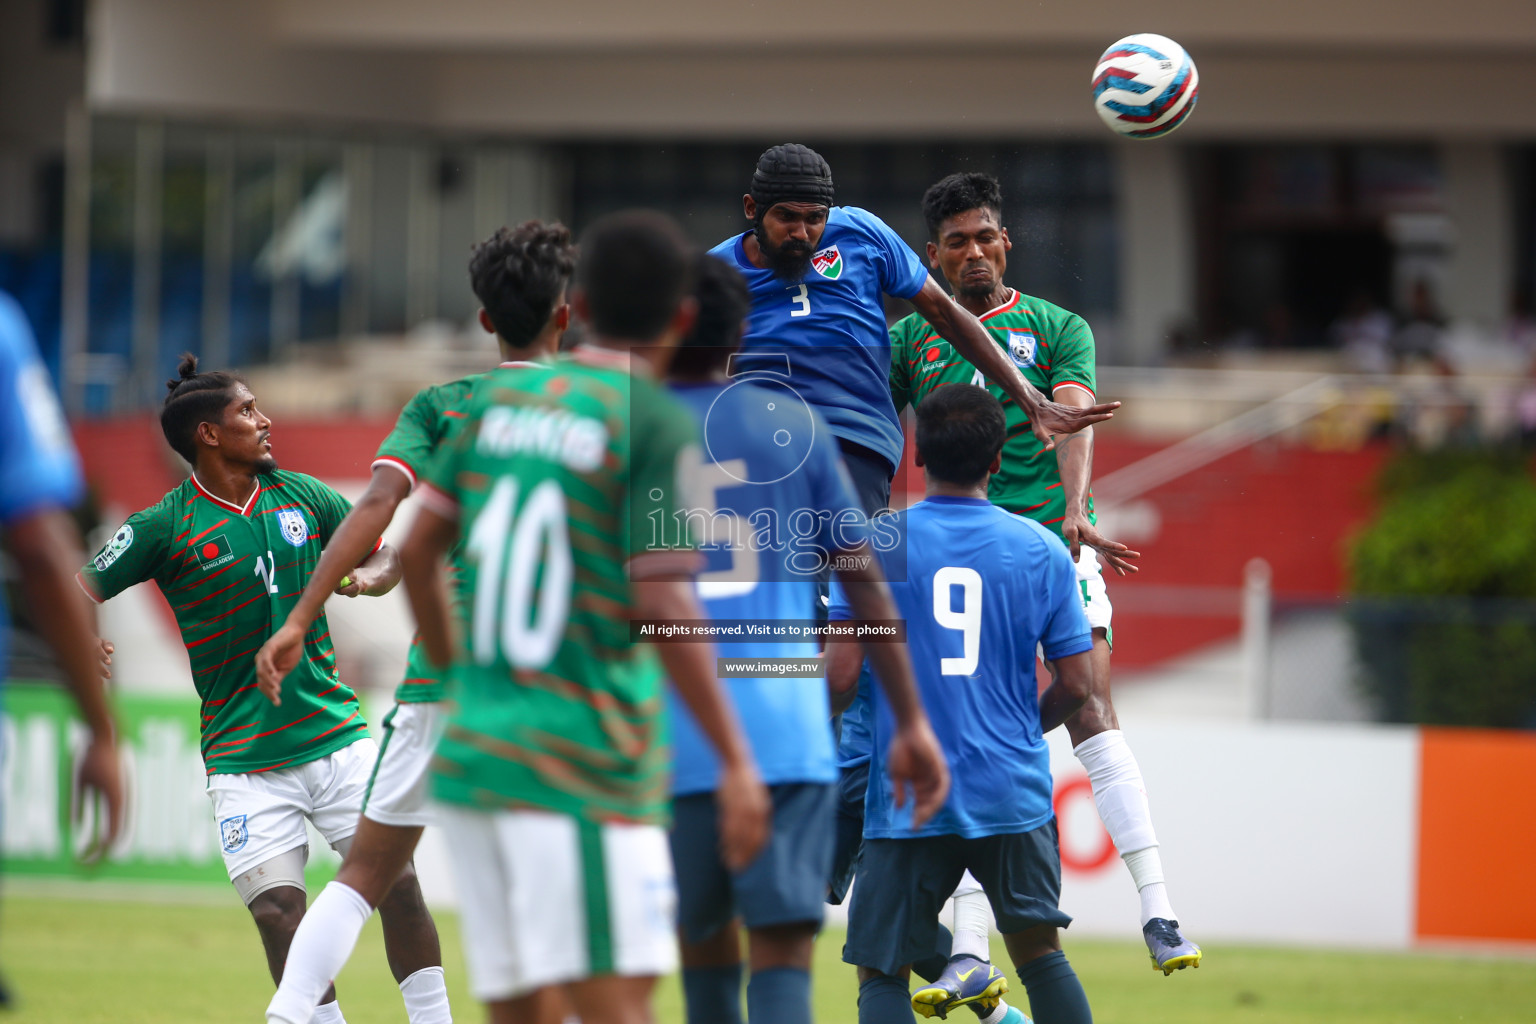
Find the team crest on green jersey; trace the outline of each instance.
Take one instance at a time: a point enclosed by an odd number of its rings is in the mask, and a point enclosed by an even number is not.
[[[835,280],[839,278],[842,272],[844,264],[837,245],[833,245],[816,252],[812,257],[812,267],[823,277],[830,280]]]
[[[1030,331],[1015,331],[1009,330],[1008,335],[1008,350],[1016,365],[1021,368],[1029,368],[1036,366],[1037,337]]]
[[[297,547],[303,546],[307,541],[309,535],[307,522],[302,512],[298,509],[289,508],[277,510],[278,521],[282,531],[283,538],[291,545]]]

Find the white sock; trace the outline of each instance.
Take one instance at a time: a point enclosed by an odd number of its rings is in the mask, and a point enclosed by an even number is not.
[[[1108,730],[1089,738],[1072,750],[1088,774],[1101,820],[1132,875],[1142,902],[1141,917],[1143,926],[1153,917],[1175,918],[1167,894],[1144,782],[1139,767],[1120,730]]]
[[[982,960],[990,960],[989,933],[990,920],[988,899],[970,872],[966,871],[953,896],[954,907],[952,956],[963,955]]]
[[[1156,846],[1122,856],[1137,885],[1141,903],[1141,922],[1143,926],[1153,918],[1160,917],[1171,921],[1177,919],[1167,895],[1159,852]]]
[[[331,881],[322,891],[303,917],[291,943],[278,991],[267,1008],[267,1024],[305,1024],[312,1019],[319,1024],[344,1022],[338,1009],[333,1017],[323,1017],[316,1005],[348,959],[372,910],[359,893],[342,883]]]
[[[315,1024],[346,1024],[345,1019],[339,1006],[339,1000],[316,1006],[310,1019]]]
[[[1006,1016],[1008,1012],[1008,1007],[1004,1000],[999,999],[997,1004],[993,1011],[984,1017],[978,1015],[980,1024],[999,1024]]]
[[[416,971],[399,984],[410,1024],[452,1024],[452,1020],[442,966],[433,966]]]

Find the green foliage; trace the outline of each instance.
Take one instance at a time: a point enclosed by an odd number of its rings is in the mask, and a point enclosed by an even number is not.
[[[1384,502],[1377,519],[1353,539],[1349,555],[1350,613],[1366,688],[1387,720],[1434,724],[1505,727],[1536,726],[1536,484],[1523,462],[1505,453],[1402,454],[1385,468],[1378,486]]]

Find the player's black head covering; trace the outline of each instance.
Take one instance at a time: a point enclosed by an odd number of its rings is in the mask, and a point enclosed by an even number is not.
[[[761,155],[752,179],[750,193],[758,209],[758,220],[773,205],[783,202],[805,202],[831,207],[834,203],[834,188],[830,168],[826,160],[809,147],[799,144],[789,143],[772,147]]]

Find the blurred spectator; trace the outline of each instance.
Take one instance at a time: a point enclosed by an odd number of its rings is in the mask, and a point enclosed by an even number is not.
[[[1520,389],[1516,394],[1513,401],[1513,412],[1514,426],[1522,445],[1528,447],[1536,447],[1536,359],[1533,359]]]
[[[1393,321],[1390,313],[1379,305],[1368,290],[1360,288],[1351,295],[1342,314],[1329,328],[1330,340],[1344,355],[1351,372],[1378,374],[1391,372],[1393,366],[1392,349]]]
[[[1536,314],[1533,314],[1531,289],[1522,285],[1516,288],[1511,296],[1510,313],[1504,329],[1504,342],[1513,350],[1519,352],[1525,360],[1536,356]]]
[[[1460,386],[1456,369],[1450,361],[1441,356],[1436,356],[1422,368],[1428,371],[1427,379],[1420,377],[1420,384],[1408,388],[1413,397],[1400,407],[1400,427],[1414,445],[1422,449],[1478,445],[1480,439],[1475,400]]]
[[[1421,278],[1414,282],[1410,290],[1403,324],[1393,336],[1391,346],[1399,364],[1416,360],[1433,361],[1440,355],[1441,344],[1446,322],[1439,309],[1429,282]]]

